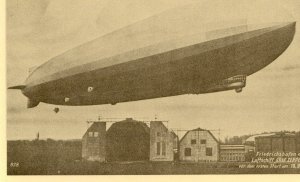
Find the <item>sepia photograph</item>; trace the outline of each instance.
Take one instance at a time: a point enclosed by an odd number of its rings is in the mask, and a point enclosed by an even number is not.
[[[107,176],[130,175],[253,175],[300,174],[300,37],[298,29],[300,18],[300,1],[295,0],[31,0],[5,0],[6,76],[6,138],[6,175],[11,176],[48,175],[92,175]]]

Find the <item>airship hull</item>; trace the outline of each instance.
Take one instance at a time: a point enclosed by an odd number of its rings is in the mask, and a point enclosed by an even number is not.
[[[92,61],[81,65],[77,65],[36,79],[29,79],[23,92],[30,99],[37,102],[42,102],[59,105],[88,105],[109,104],[179,95],[186,94],[198,94],[210,92],[211,85],[225,79],[238,75],[250,75],[258,71],[274,61],[277,57],[281,55],[290,44],[293,39],[295,31],[295,23],[284,23],[278,25],[239,33],[211,39],[205,41],[193,42],[184,46],[173,40],[151,46],[147,46],[111,56],[104,59]],[[198,35],[190,35],[189,39],[194,40],[192,36]]]

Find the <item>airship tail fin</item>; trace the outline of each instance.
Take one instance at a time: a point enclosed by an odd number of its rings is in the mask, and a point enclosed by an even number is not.
[[[7,88],[9,89],[17,89],[22,90],[27,86],[23,85],[19,85],[17,86],[13,86]]]
[[[36,107],[39,103],[40,102],[32,99],[28,99],[27,104],[27,108],[31,108]]]

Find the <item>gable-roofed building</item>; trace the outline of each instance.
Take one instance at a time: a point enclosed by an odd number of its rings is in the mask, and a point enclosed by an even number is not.
[[[187,132],[186,133],[182,138],[180,141],[179,146],[179,158],[181,161],[202,162],[218,161],[219,159],[219,142],[209,130],[202,129],[200,128],[196,128],[198,129],[191,130]]]
[[[168,129],[163,123],[162,121],[151,121],[150,124],[150,160],[153,161],[173,161],[176,154],[178,150],[178,138],[176,134]]]
[[[106,123],[104,122],[94,122],[88,129],[85,133],[82,138],[82,158],[86,160],[104,162],[106,159]]]

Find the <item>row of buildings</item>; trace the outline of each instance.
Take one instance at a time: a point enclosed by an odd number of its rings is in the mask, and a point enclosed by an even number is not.
[[[243,145],[222,145],[209,130],[198,128],[193,130],[187,131],[183,137],[179,140],[178,136],[164,125],[162,121],[150,121],[149,126],[143,122],[136,121],[131,118],[127,118],[126,120],[113,123],[109,129],[106,129],[106,122],[94,122],[87,130],[82,139],[82,155],[83,159],[88,160],[104,162],[119,161],[143,161],[147,160],[154,161],[171,161],[175,160],[195,162],[209,162],[218,161],[229,162],[246,161],[248,154],[254,153],[254,151],[273,152],[293,152],[300,151],[300,138],[290,135],[280,135],[258,136],[253,143],[249,142]]]

